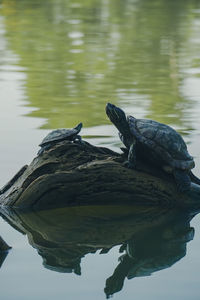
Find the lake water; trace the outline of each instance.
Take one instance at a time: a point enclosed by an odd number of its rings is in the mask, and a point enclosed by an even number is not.
[[[196,0],[122,0],[83,1],[79,0],[28,0],[0,0],[0,163],[1,167],[0,186],[4,185],[17,171],[23,165],[31,162],[38,150],[38,145],[44,136],[54,128],[73,127],[81,121],[84,127],[81,133],[84,138],[95,145],[106,146],[117,151],[121,145],[115,128],[106,117],[105,106],[108,101],[118,105],[128,113],[140,118],[149,118],[171,125],[182,134],[196,163],[194,173],[200,177],[200,55],[200,2]],[[49,222],[54,216],[47,212],[28,216],[13,215],[10,220],[0,219],[0,234],[12,248],[3,262],[0,271],[0,298],[5,299],[105,299],[104,289],[106,280],[115,272],[114,289],[120,286],[124,272],[124,287],[113,295],[115,299],[185,299],[198,300],[200,294],[199,263],[200,235],[200,216],[195,216],[189,223],[188,216],[178,216],[168,223],[159,225],[153,229],[149,227],[144,214],[140,217],[144,221],[142,233],[131,231],[134,222],[127,223],[128,216],[133,215],[132,220],[136,220],[134,208],[98,208],[68,209],[55,212],[55,221]],[[119,253],[121,236],[114,237],[119,228],[129,240],[123,253]],[[64,214],[70,221],[67,225],[64,221],[59,227],[59,217]],[[132,244],[131,235],[136,235],[136,246]],[[171,254],[167,256],[163,249],[168,249]],[[146,249],[143,254],[138,253],[141,249]],[[124,254],[120,263],[117,259]],[[93,237],[92,241],[88,241],[88,236]],[[102,247],[106,253],[100,254]],[[119,224],[116,215],[121,217]],[[175,235],[170,235],[175,229]]]

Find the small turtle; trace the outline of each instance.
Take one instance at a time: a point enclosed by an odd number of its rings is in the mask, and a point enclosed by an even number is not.
[[[82,123],[79,123],[75,128],[69,129],[58,129],[54,130],[47,135],[39,145],[42,148],[38,151],[38,155],[41,155],[44,151],[49,149],[53,145],[61,141],[66,140],[73,141],[77,140],[81,141],[81,136],[78,135],[82,128]]]
[[[112,104],[108,103],[106,107],[106,112],[109,118],[119,131],[119,135],[122,141],[128,150],[128,159],[127,166],[130,168],[136,168],[136,155],[141,156],[161,168],[168,173],[173,173],[176,184],[177,184],[178,190],[182,192],[190,189],[191,180],[200,185],[200,180],[190,171],[195,165],[193,158],[188,154],[187,147],[182,137],[174,129],[169,126],[152,120],[144,119],[137,119],[131,116],[126,117],[124,111]]]

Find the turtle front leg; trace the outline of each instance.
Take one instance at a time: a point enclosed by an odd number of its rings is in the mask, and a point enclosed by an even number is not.
[[[175,169],[173,173],[177,187],[179,192],[185,192],[190,190],[191,182],[190,176],[189,175],[186,171],[178,169]]]
[[[80,135],[77,135],[73,140],[73,142],[79,142],[80,144],[83,143],[82,138]]]
[[[125,162],[124,165],[129,168],[132,169],[136,168],[136,141],[134,141],[131,145],[129,149],[128,157],[128,161]]]
[[[37,154],[38,156],[41,155],[46,151],[51,148],[51,144],[48,144],[44,146],[40,149],[39,150]]]
[[[196,176],[194,175],[192,171],[190,171],[189,174],[191,181],[199,185],[200,185],[200,179]]]

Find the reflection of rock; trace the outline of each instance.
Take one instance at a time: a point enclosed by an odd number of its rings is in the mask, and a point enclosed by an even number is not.
[[[3,240],[1,236],[0,237],[0,251],[6,251],[10,249],[12,248]]]
[[[107,279],[106,282],[105,292],[108,298],[113,294],[121,290],[122,289],[125,278],[131,279],[136,277],[149,276],[154,272],[167,268],[171,266],[186,255],[186,245],[194,236],[194,229],[190,227],[190,223],[191,217],[185,213],[177,213],[171,220],[153,228],[147,228],[138,234],[133,235],[131,239],[127,242],[126,253],[120,257],[120,262],[112,276]]]
[[[8,250],[12,248],[3,240],[1,236],[0,237],[0,269],[8,253]]]
[[[120,258],[122,260],[115,270],[112,276],[107,280],[105,292],[108,296],[118,291],[122,288],[125,277],[132,278],[138,276],[145,276],[155,271],[168,267],[185,255],[186,251],[186,243],[193,238],[193,230],[190,228],[189,223],[192,217],[185,213],[181,213],[174,210],[162,209],[134,206],[90,206],[63,208],[52,210],[28,213],[21,213],[11,210],[2,210],[3,217],[16,229],[23,233],[27,234],[29,242],[38,252],[42,256],[44,267],[57,272],[73,272],[78,275],[81,275],[81,261],[84,256],[89,253],[94,253],[100,249],[103,254],[116,245],[122,245],[121,250],[126,247],[126,254]]]
[[[7,257],[8,251],[0,251],[0,269],[2,265],[6,257]]]
[[[37,249],[39,254],[43,257],[43,263],[46,268],[61,272],[73,272],[77,274],[81,273],[80,263],[82,257],[89,253],[94,253],[99,249],[109,249],[116,245],[119,245],[130,239],[132,235],[141,231],[143,227],[150,227],[154,226],[160,222],[167,212],[166,209],[159,209],[142,207],[126,206],[86,206],[82,207],[75,207],[29,213],[21,213],[10,210],[2,210],[2,214],[7,221],[16,229],[27,234],[30,244]]]
[[[124,167],[122,162],[126,159],[125,155],[121,155],[106,148],[93,146],[85,142],[82,144],[65,141],[57,144],[40,156],[36,157],[29,166],[23,168],[24,172],[13,184],[13,178],[11,181],[12,185],[6,185],[9,189],[4,188],[1,196],[0,194],[0,204],[22,209],[32,209],[37,210],[76,205],[101,204],[129,203],[150,205],[165,206],[193,207],[195,209],[200,206],[200,186],[193,184],[190,192],[183,194],[179,194],[172,178],[168,175],[156,169],[151,166],[138,163],[137,170],[131,170]]]

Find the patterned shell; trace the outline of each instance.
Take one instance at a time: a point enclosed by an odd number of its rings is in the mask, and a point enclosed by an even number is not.
[[[63,140],[68,139],[70,140],[72,138],[78,134],[80,130],[74,128],[72,129],[60,129],[54,130],[47,135],[40,144],[41,147],[46,145],[50,143],[52,143]]]
[[[184,169],[190,169],[194,167],[194,163],[193,158],[188,154],[187,147],[183,139],[179,133],[169,126],[152,120],[140,119],[136,119],[132,116],[128,116],[127,121],[128,121],[131,132],[136,139],[137,140],[148,147],[152,150],[156,152],[163,160],[167,162],[173,167]]]

